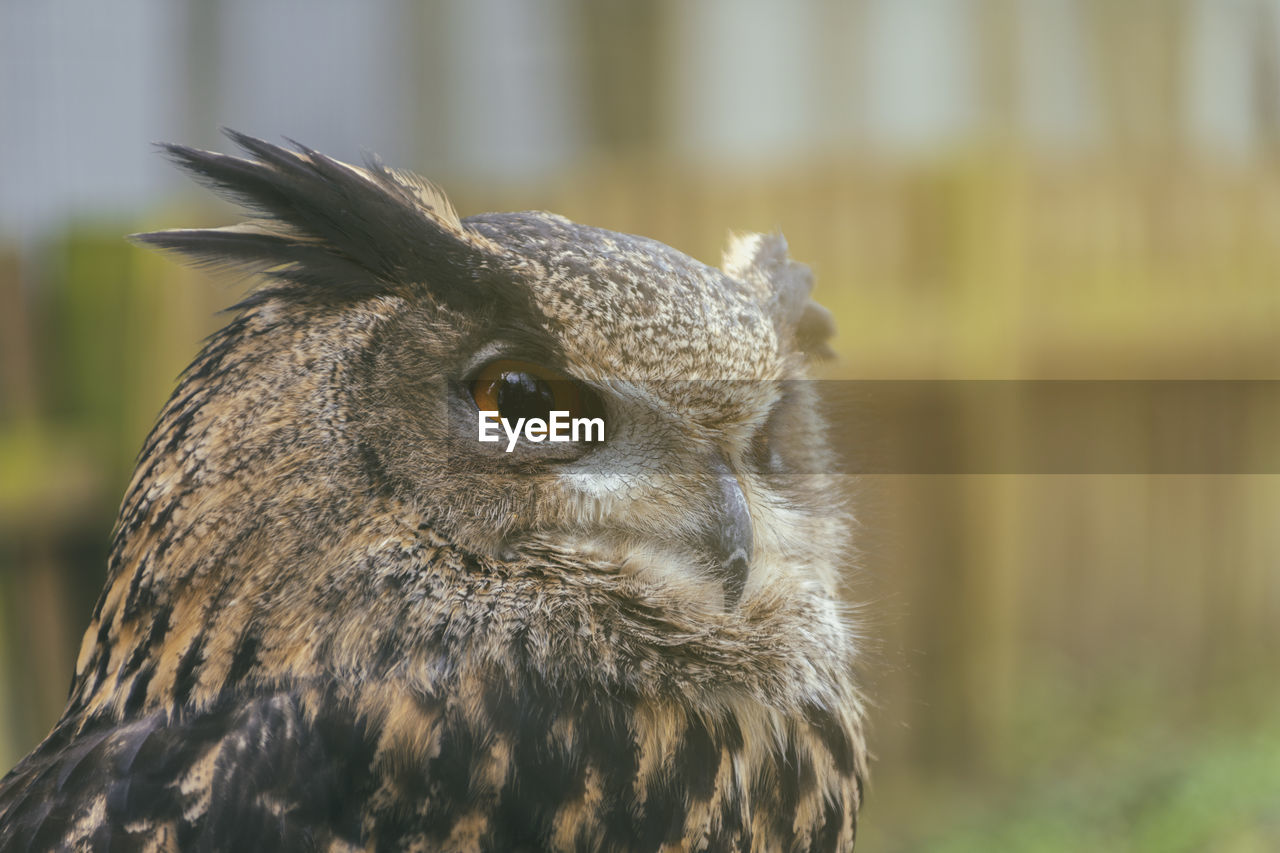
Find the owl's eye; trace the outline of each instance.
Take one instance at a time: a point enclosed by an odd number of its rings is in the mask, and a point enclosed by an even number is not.
[[[602,416],[603,408],[598,397],[580,383],[565,377],[548,368],[529,362],[510,359],[499,359],[484,367],[471,384],[472,397],[480,411],[497,411],[501,417],[513,423],[522,418],[538,418],[547,420],[551,411],[567,411],[570,418]]]

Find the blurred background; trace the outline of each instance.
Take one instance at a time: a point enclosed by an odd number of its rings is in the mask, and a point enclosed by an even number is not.
[[[212,279],[123,242],[132,230],[229,222],[235,214],[184,180],[149,144],[163,139],[228,150],[220,124],[274,140],[286,135],[343,159],[374,151],[443,185],[462,212],[546,208],[589,223],[652,236],[714,264],[729,230],[781,230],[818,276],[817,298],[837,313],[839,358],[823,376],[862,379],[1280,379],[1280,0],[433,0],[185,0],[0,0],[0,770],[32,748],[60,713],[82,630],[103,580],[108,533],[137,449],[179,373],[244,284]],[[875,765],[859,843],[867,851],[1067,850],[1256,851],[1280,849],[1280,476],[1259,474],[1160,475],[1113,474],[850,477],[862,526],[853,589],[864,606]],[[960,449],[985,437],[964,421],[938,424]],[[1223,423],[1268,444],[1280,441],[1265,424]]]

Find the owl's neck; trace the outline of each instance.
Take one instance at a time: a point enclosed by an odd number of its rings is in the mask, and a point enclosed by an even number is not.
[[[220,690],[216,683],[260,668],[254,625],[265,623],[287,628],[304,646],[323,630],[322,613],[305,613],[307,602],[323,594],[329,554],[379,537],[379,513],[370,511],[372,485],[363,483],[358,457],[342,444],[344,413],[327,384],[370,325],[347,316],[295,318],[266,305],[247,310],[212,338],[186,372],[145,443],[118,518],[109,557],[107,582],[82,643],[68,711],[125,718],[155,708],[206,702]]]

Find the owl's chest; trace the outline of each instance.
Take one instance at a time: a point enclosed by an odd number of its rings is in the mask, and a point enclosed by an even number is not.
[[[776,849],[839,850],[851,848],[858,798],[857,779],[834,771],[828,748],[809,726],[770,719],[767,743],[758,719],[739,719],[733,712],[700,713],[679,704],[656,705],[620,697],[491,682],[480,691],[417,701],[427,706],[429,739],[415,761],[392,745],[406,743],[401,734],[380,737],[364,825],[372,837],[419,837],[429,849],[536,850],[771,850]]]
[[[57,733],[0,784],[0,825],[17,845],[110,847],[114,844],[185,848],[204,844],[215,849],[406,849],[498,851],[531,850],[843,850],[851,848],[858,797],[858,776],[830,763],[833,752],[812,726],[780,724],[781,744],[767,745],[749,720],[572,691],[518,690],[494,681],[475,694],[400,695],[401,706],[369,715],[368,696],[340,698],[328,691],[290,690],[237,698],[202,714],[155,715],[105,728],[90,728],[69,741]]]

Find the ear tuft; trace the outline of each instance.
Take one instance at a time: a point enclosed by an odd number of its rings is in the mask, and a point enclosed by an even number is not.
[[[372,157],[364,169],[340,162],[294,142],[294,151],[228,129],[225,134],[251,157],[241,158],[168,143],[160,147],[180,166],[202,182],[263,218],[233,227],[177,230],[133,235],[133,240],[189,256],[199,264],[229,266],[277,279],[272,294],[303,294],[350,301],[386,292],[403,294],[424,287],[445,301],[479,302],[486,298],[480,272],[504,254],[500,247],[464,226],[443,193],[422,179],[388,169]]]
[[[834,354],[827,342],[835,333],[834,319],[830,312],[809,298],[813,285],[813,275],[808,267],[789,258],[787,242],[781,233],[770,234],[750,233],[732,235],[722,258],[722,269],[730,276],[748,286],[755,297],[765,302],[777,328],[793,335],[797,348],[810,357],[831,358]]]

